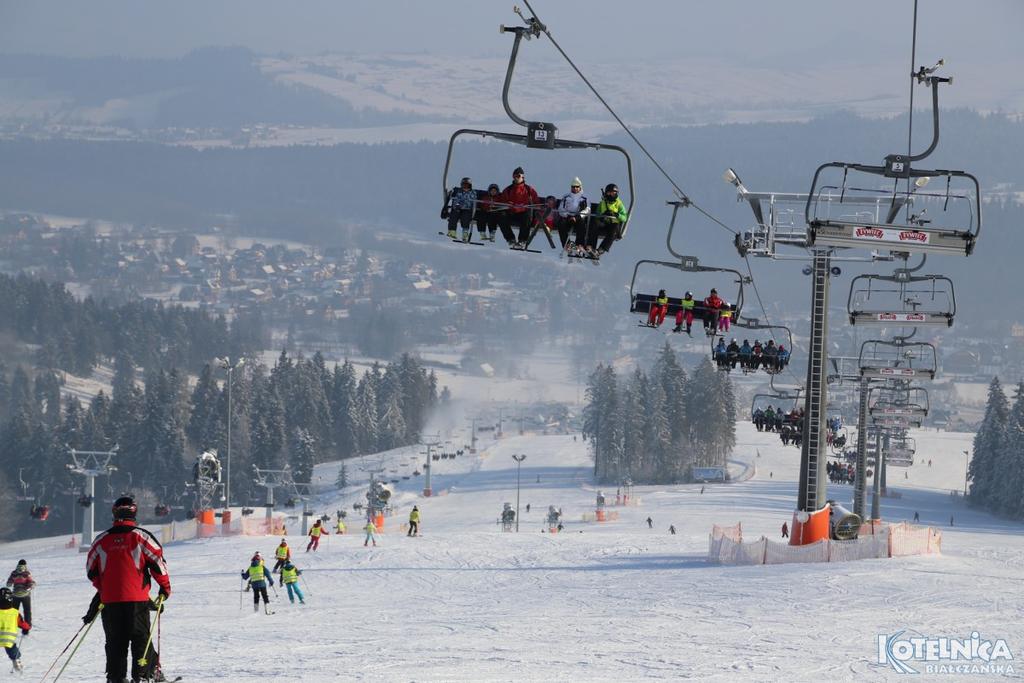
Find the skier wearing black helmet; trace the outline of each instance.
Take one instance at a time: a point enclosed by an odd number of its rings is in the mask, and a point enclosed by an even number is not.
[[[480,239],[493,242],[500,225],[500,218],[503,207],[499,205],[498,200],[501,190],[498,184],[492,183],[488,186],[487,193],[478,201],[476,219]]]
[[[148,679],[159,681],[165,680],[159,669],[157,654],[151,646],[146,651],[146,643],[150,641],[150,610],[163,610],[162,604],[172,592],[161,543],[149,532],[136,524],[137,505],[131,496],[122,496],[115,501],[112,509],[114,525],[97,536],[87,555],[87,575],[98,592],[83,621],[89,623],[100,613],[106,637],[106,681],[122,682],[127,674],[126,657],[131,646],[131,674],[133,682]],[[159,587],[159,596],[156,602],[149,596],[153,580]]]
[[[595,222],[598,230],[591,229],[591,236],[589,240],[588,249],[594,257],[598,257],[609,251],[614,241],[618,238],[621,227],[627,220],[628,216],[625,206],[619,196],[619,187],[613,183],[609,183],[604,189],[601,202],[599,203]],[[597,244],[598,235],[604,236],[600,245],[594,252]]]
[[[459,188],[454,188],[449,195],[449,203],[442,215],[447,213],[448,225],[447,237],[456,239],[456,227],[461,224],[462,232],[461,239],[465,242],[470,241],[472,231],[471,224],[476,205],[477,195],[472,186],[472,180],[468,177],[462,177]]]

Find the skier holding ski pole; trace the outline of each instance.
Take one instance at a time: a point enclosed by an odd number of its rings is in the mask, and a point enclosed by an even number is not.
[[[161,545],[153,535],[136,524],[137,505],[131,496],[122,496],[115,501],[112,508],[114,523],[111,528],[97,536],[87,555],[87,575],[98,592],[96,603],[104,605],[102,610],[98,608],[106,638],[106,672],[108,681],[122,682],[128,673],[125,658],[130,647],[132,656],[131,677],[135,680],[148,679],[166,681],[160,669],[158,655],[151,647],[149,610],[160,609],[172,591]],[[153,580],[159,587],[159,602],[154,603],[149,594]]]
[[[13,604],[13,593],[9,588],[3,587],[0,591],[0,643],[5,649],[7,654],[11,661],[15,671],[22,671],[21,654],[16,641],[18,628],[23,635],[27,635],[31,626],[25,619],[21,617],[19,609]]]
[[[247,579],[253,592],[254,606],[254,612],[259,610],[259,604],[261,595],[264,603],[264,609],[265,613],[270,614],[269,603],[269,598],[266,589],[268,583],[273,587],[272,573],[268,571],[261,561],[254,557],[251,561],[250,566],[246,569],[242,571],[242,578]]]

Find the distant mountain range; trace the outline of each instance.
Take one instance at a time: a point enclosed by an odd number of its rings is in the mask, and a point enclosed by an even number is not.
[[[453,125],[508,124],[499,99],[506,59],[396,54],[330,54],[312,57],[262,56],[243,48],[207,48],[176,59],[75,58],[0,54],[0,132],[7,136],[142,140],[212,146],[286,145],[443,139]],[[906,110],[906,80],[899,69],[877,66],[815,67],[788,72],[702,60],[666,61],[589,65],[589,75],[615,108],[632,124],[647,126],[806,120],[839,109],[870,117],[895,115]],[[542,52],[525,49],[511,90],[512,105],[522,116],[556,122],[567,135],[610,133],[615,123],[563,62],[553,60],[548,48]],[[1024,87],[992,88],[983,74],[956,72],[956,84],[943,92],[943,106],[1007,113],[1024,112]]]

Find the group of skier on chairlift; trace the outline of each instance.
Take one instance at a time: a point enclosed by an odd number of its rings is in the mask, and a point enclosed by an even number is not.
[[[736,368],[738,363],[745,373],[754,371],[762,367],[770,374],[778,373],[788,365],[790,358],[790,351],[781,343],[776,346],[774,340],[770,340],[764,345],[756,338],[752,346],[746,338],[740,346],[734,337],[727,346],[724,338],[720,338],[714,349],[714,358],[719,368],[728,371]]]
[[[461,226],[461,241],[469,243],[472,238],[472,224],[475,220],[480,239],[493,242],[499,230],[511,249],[527,250],[538,231],[544,231],[552,245],[551,233],[557,230],[562,248],[567,255],[597,259],[610,250],[628,216],[617,185],[611,182],[603,188],[601,202],[591,203],[584,194],[581,180],[577,176],[571,180],[569,192],[559,198],[549,194],[542,202],[536,190],[526,182],[524,169],[518,166],[512,173],[512,183],[501,191],[496,183],[491,183],[485,192],[474,189],[471,178],[463,177],[459,187],[450,191],[442,215],[448,222],[447,238],[460,239],[457,230]]]
[[[712,288],[708,297],[700,301],[694,299],[692,292],[687,291],[682,299],[679,299],[675,320],[676,324],[672,331],[676,333],[685,331],[690,336],[694,319],[701,320],[706,334],[711,337],[722,331],[729,332],[731,324],[731,320],[735,307],[721,298],[716,289]],[[661,288],[649,312],[647,326],[656,328],[662,324],[669,310],[670,299]]]

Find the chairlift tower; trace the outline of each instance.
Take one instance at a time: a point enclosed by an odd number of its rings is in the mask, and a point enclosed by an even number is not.
[[[85,487],[85,494],[95,501],[95,479],[99,476],[108,476],[118,469],[110,463],[119,448],[115,445],[110,451],[88,451],[73,449],[68,450],[73,463],[67,464],[67,468],[73,473],[84,476],[86,480]],[[95,505],[90,505],[87,511],[83,508],[83,516],[81,542],[79,547],[79,551],[88,551],[92,543],[94,535],[94,521]]]
[[[294,489],[295,483],[290,468],[286,467],[283,469],[263,469],[259,468],[254,465],[253,467],[255,474],[255,485],[266,488],[266,497],[265,501],[266,513],[266,519],[268,523],[271,521],[275,502],[274,491],[279,488],[288,489]]]
[[[425,476],[425,480],[423,492],[424,497],[432,497],[431,473],[433,449],[441,444],[441,438],[439,433],[434,435],[423,435],[422,439],[422,443],[426,449],[425,468],[424,467]]]

